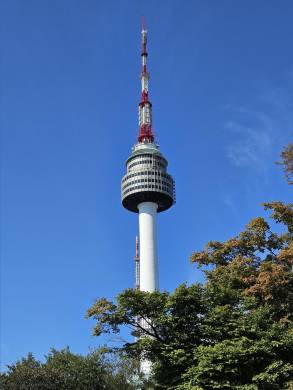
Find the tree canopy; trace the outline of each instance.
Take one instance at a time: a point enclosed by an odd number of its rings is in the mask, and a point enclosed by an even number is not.
[[[85,356],[72,353],[68,347],[59,351],[53,348],[45,358],[45,362],[43,364],[30,353],[24,358],[9,366],[7,372],[1,374],[0,381],[0,388],[4,390],[115,390],[119,389],[124,390],[135,390],[138,377],[135,381],[135,374],[137,371],[137,363],[133,360],[128,359],[123,355],[115,355],[109,354],[107,348],[101,348],[91,352]]]
[[[293,205],[279,202],[264,203],[264,209],[270,211],[273,225],[279,224],[278,232],[274,232],[267,221],[261,217],[253,219],[239,235],[224,242],[210,241],[203,251],[193,253],[190,260],[199,267],[205,267],[206,280],[205,284],[181,285],[173,293],[163,292],[150,293],[129,289],[119,294],[115,303],[104,298],[97,300],[88,311],[88,316],[96,320],[94,335],[111,332],[118,333],[123,325],[132,328],[132,334],[139,337],[123,346],[122,350],[132,357],[152,360],[154,388],[161,389],[240,389],[293,389],[293,333],[292,322],[293,290]],[[143,319],[149,323],[147,330],[142,328],[139,319]]]

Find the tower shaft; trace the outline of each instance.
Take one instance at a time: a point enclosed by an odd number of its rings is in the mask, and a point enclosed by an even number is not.
[[[157,242],[156,222],[158,205],[153,202],[143,202],[138,205],[139,213],[139,225],[140,247],[140,290],[145,291],[152,292],[159,289],[158,274]]]

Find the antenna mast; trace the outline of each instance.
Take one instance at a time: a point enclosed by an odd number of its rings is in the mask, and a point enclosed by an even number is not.
[[[135,256],[134,261],[135,259],[135,288],[136,290],[140,290],[140,266],[139,249],[139,243],[138,236],[136,236]]]
[[[141,44],[141,56],[142,60],[141,81],[141,101],[139,104],[139,125],[140,129],[138,138],[138,142],[141,143],[145,142],[150,143],[154,142],[154,137],[152,127],[152,105],[148,98],[148,82],[150,78],[150,75],[147,70],[147,55],[148,57],[147,48],[147,31],[145,25],[145,21],[143,17],[142,19]]]

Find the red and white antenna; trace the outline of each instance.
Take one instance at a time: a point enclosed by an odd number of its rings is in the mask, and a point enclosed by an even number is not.
[[[152,105],[148,98],[148,83],[150,76],[147,70],[147,55],[148,57],[147,48],[147,32],[144,18],[142,18],[141,44],[141,56],[142,60],[141,81],[141,101],[139,104],[139,125],[140,129],[138,138],[138,142],[148,142],[152,143],[154,140],[154,136],[152,128]]]
[[[136,236],[135,254],[135,259],[134,257],[135,263],[135,289],[138,290],[140,289],[140,266],[139,249],[139,243],[138,236]]]

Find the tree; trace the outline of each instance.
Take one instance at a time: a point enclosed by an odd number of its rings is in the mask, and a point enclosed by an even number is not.
[[[96,320],[94,335],[111,332],[118,333],[122,325],[131,328],[132,334],[140,337],[132,342],[124,344],[123,350],[130,356],[150,359],[153,363],[153,378],[157,389],[279,389],[285,389],[292,385],[293,367],[293,332],[292,323],[293,291],[293,205],[279,202],[264,203],[265,209],[271,211],[271,219],[282,226],[282,233],[273,232],[265,218],[257,218],[251,221],[242,233],[225,242],[210,242],[203,251],[195,252],[191,257],[192,262],[201,267],[205,267],[206,283],[180,286],[172,293],[162,292],[151,293],[131,290],[127,290],[118,295],[116,304],[104,298],[97,300],[88,311],[88,316]],[[148,329],[143,329],[138,318],[142,318],[149,323]]]
[[[271,216],[275,222],[283,225],[284,231],[278,234],[272,232],[268,223],[262,218],[253,219],[241,234],[223,243],[210,241],[205,250],[192,254],[192,261],[200,265],[212,265],[213,269],[207,272],[207,288],[213,303],[207,319],[212,315],[209,329],[217,329],[216,322],[221,324],[221,334],[215,335],[214,343],[203,345],[196,352],[198,363],[187,371],[185,376],[189,383],[201,386],[205,389],[221,388],[254,389],[284,389],[293,384],[290,380],[293,376],[293,330],[292,326],[293,304],[293,204],[285,205],[280,202],[264,203],[265,209],[272,212]],[[213,316],[220,312],[220,318]]]
[[[286,147],[284,149],[281,154],[281,156],[282,160],[280,164],[283,165],[285,174],[289,183],[289,184],[293,184],[293,142]]]
[[[14,364],[8,366],[8,372],[1,374],[1,388],[9,390],[11,389],[24,390],[31,389],[29,390],[46,389],[52,389],[56,388],[61,385],[59,376],[57,372],[50,372],[38,361],[33,357],[32,353],[29,353],[26,358],[23,358],[19,361]]]
[[[74,354],[67,348],[59,351],[52,349],[46,357],[45,363],[36,360],[30,352],[25,359],[24,358],[9,366],[7,372],[2,374],[0,384],[2,390],[96,390],[114,390],[118,389],[125,390],[134,390],[136,387],[133,379],[137,364],[133,361],[120,354],[113,356],[104,348],[93,351],[85,356]]]

